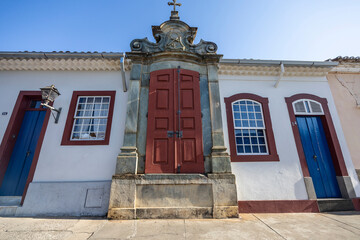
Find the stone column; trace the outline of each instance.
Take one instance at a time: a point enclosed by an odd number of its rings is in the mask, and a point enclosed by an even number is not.
[[[130,76],[130,81],[128,97],[127,108],[127,112],[123,145],[121,149],[121,153],[118,155],[115,175],[130,174],[136,174],[138,165],[138,151],[136,143],[137,137],[137,129],[139,113],[140,87],[141,80],[142,64],[133,64]]]
[[[224,145],[224,136],[223,131],[221,110],[220,103],[220,96],[218,76],[218,66],[214,64],[210,65],[207,65],[208,71],[209,96],[210,104],[210,110],[212,131],[211,133],[213,145],[211,151],[211,155],[212,173],[231,173],[230,157],[226,151],[226,147]]]

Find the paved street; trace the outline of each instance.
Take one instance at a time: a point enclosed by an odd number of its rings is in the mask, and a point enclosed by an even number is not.
[[[109,221],[105,219],[94,219],[84,218],[80,219],[30,218],[0,218],[0,239],[9,239],[14,240],[29,239],[33,240],[42,239],[61,239],[72,240],[77,239],[82,240],[89,239],[93,240],[100,239],[144,239],[148,240],[155,239],[159,239],[163,240],[168,239],[174,240],[181,239],[256,239],[330,239],[360,239],[360,212],[347,212],[345,213],[332,213],[310,214],[306,213],[296,214],[241,214],[240,219],[212,220],[143,220],[119,221]]]

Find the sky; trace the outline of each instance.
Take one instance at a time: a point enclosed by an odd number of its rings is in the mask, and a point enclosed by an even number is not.
[[[182,5],[179,9],[180,19],[193,27],[198,27],[198,33],[194,43],[198,43],[202,39],[214,42],[218,45],[218,54],[223,54],[224,58],[241,59],[314,60],[324,60],[341,56],[360,56],[360,0],[178,0]],[[167,4],[169,0],[0,0],[0,51],[72,51],[125,52],[130,51],[130,43],[133,39],[147,37],[150,41],[154,41],[151,30],[151,25],[159,25],[163,22],[169,20],[171,7]]]

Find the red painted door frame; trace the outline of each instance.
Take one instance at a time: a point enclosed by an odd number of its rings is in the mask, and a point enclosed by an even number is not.
[[[148,117],[145,173],[204,173],[204,165],[202,145],[202,127],[200,97],[199,72],[181,69],[178,74],[178,69],[167,69],[152,72],[150,77]],[[176,134],[180,129],[182,136],[181,138]],[[172,132],[173,136],[169,138],[168,131]],[[178,114],[180,105],[180,119]]]
[[[336,176],[348,176],[348,174],[339,141],[337,137],[336,131],[331,117],[326,98],[321,98],[317,96],[310,94],[297,94],[290,97],[284,98],[287,104],[290,120],[292,123],[296,123],[296,116],[294,112],[292,103],[300,99],[310,99],[316,101],[321,104],[325,115],[320,116],[321,118],[325,133],[328,143],[336,174]],[[303,148],[302,145],[299,131],[297,125],[292,124],[293,133],[298,153],[303,174],[304,177],[310,177],[310,175]]]
[[[16,141],[25,113],[25,109],[27,109],[29,105],[32,100],[40,100],[42,99],[40,91],[20,91],[7,127],[0,146],[0,185],[1,185],[7,169],[13,149],[15,145]],[[21,204],[23,204],[27,191],[30,182],[32,182],[38,160],[43,140],[45,134],[49,119],[50,115],[50,110],[47,110],[43,124],[37,144],[32,163],[29,173],[24,191],[22,197]]]

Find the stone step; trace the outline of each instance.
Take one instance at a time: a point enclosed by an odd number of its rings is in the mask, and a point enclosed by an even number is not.
[[[332,198],[330,199],[317,199],[319,210],[320,212],[324,212],[343,211],[355,211],[353,203],[351,199]]]
[[[210,207],[190,207],[186,208],[137,208],[136,211],[136,217],[140,219],[191,219],[196,219],[213,218],[213,209]]]
[[[20,196],[0,196],[0,206],[20,206],[21,201],[22,197]]]
[[[16,211],[18,207],[16,206],[0,206],[0,217],[14,217],[16,213]]]

